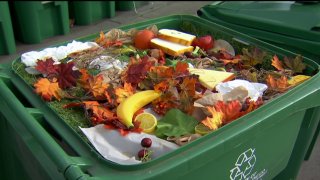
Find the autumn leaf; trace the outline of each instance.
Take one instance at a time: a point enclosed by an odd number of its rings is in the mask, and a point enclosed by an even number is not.
[[[195,98],[196,93],[195,92],[195,85],[197,81],[197,79],[192,77],[187,77],[183,79],[183,81],[180,85],[180,91],[179,95],[180,99],[180,110],[188,114],[192,114],[193,110],[194,110],[194,106],[193,106]]]
[[[154,90],[158,92],[163,92],[169,89],[169,85],[167,81],[163,81],[159,83],[154,86]]]
[[[124,83],[124,86],[123,87],[119,87],[115,89],[115,93],[117,97],[117,103],[120,103],[127,98],[135,93],[135,89],[132,87],[130,83]]]
[[[99,98],[104,97],[105,92],[109,85],[103,81],[103,77],[102,75],[98,75],[91,78],[89,78],[88,83],[88,87],[87,91],[91,93],[94,97]]]
[[[223,63],[224,65],[229,64],[237,64],[242,60],[240,59],[234,58],[236,59],[229,59],[231,60],[227,59],[220,59]]]
[[[57,66],[57,76],[56,76],[58,80],[59,86],[62,89],[64,89],[76,86],[77,82],[77,78],[78,78],[80,74],[78,70],[74,71],[72,68],[74,67],[74,62],[71,62],[67,63],[62,63],[58,65]]]
[[[160,97],[153,101],[152,102],[152,107],[153,111],[154,111],[160,115],[165,115],[170,109],[177,108],[179,104],[178,103],[177,97],[172,93],[170,92],[165,92],[167,93],[163,93]]]
[[[127,70],[125,70],[122,77],[123,77],[124,82],[131,83],[132,85],[136,85],[138,84],[146,78],[147,73],[154,64],[154,62],[152,61],[150,61],[146,58],[142,58],[141,60],[135,61],[134,58],[131,57],[131,61],[129,65],[128,66]]]
[[[76,103],[72,103],[64,105],[64,108],[79,107],[80,107],[84,108],[86,116],[90,121],[90,123],[94,126],[98,124],[102,124],[108,122],[106,121],[110,121],[117,120],[116,114],[107,108],[100,104],[96,101],[82,101],[84,102]]]
[[[105,39],[105,35],[103,31],[100,31],[100,33],[98,39],[97,37],[95,41],[97,44],[101,44],[101,41],[102,43]]]
[[[189,72],[188,67],[189,67],[188,63],[179,61],[178,62],[176,65],[174,73],[176,77],[177,76],[189,74]]]
[[[59,86],[55,79],[53,79],[53,82],[51,82],[46,78],[41,78],[34,84],[35,90],[35,92],[41,96],[45,101],[51,101],[53,97],[60,101],[62,97],[62,91]]]
[[[218,101],[214,106],[216,110],[223,113],[223,124],[225,124],[229,123],[238,118],[242,115],[241,114],[240,112],[242,108],[242,104],[237,100],[232,100],[234,101],[226,102],[222,101]]]
[[[251,82],[258,82],[257,74],[258,73],[254,71],[252,72],[249,70],[243,69],[245,70],[241,70],[240,73],[245,79]]]
[[[267,54],[266,52],[259,49],[255,47],[255,48],[249,51],[248,49],[244,48],[242,50],[243,55],[240,56],[244,64],[245,65],[250,66],[254,66],[258,64],[262,64],[264,58]]]
[[[286,76],[282,76],[279,78],[275,78],[271,75],[269,74],[266,79],[266,80],[269,90],[273,90],[279,92],[285,92],[290,86],[289,84]]]
[[[108,87],[104,93],[104,95],[106,98],[108,102],[107,104],[112,108],[116,108],[114,107],[118,106],[117,99],[117,95],[115,94],[115,90],[112,85],[110,86],[108,86]]]
[[[46,60],[38,60],[36,63],[35,69],[39,71],[41,73],[47,76],[51,74],[53,74],[57,73],[57,68],[54,64],[55,61],[51,58],[47,58]]]
[[[216,130],[220,127],[222,126],[223,120],[222,122],[223,118],[223,113],[218,111],[213,107],[208,106],[207,108],[208,112],[212,115],[209,116],[205,119],[201,121],[201,123],[208,127],[208,128],[212,130]]]
[[[275,54],[272,60],[272,66],[273,66],[278,70],[283,71],[284,70],[281,60],[280,62],[278,58]]]
[[[242,107],[241,113],[241,117],[242,116],[249,113],[258,108],[264,103],[261,97],[260,97],[255,101],[251,101],[251,98],[248,97],[245,101]]]
[[[78,80],[79,84],[85,89],[89,89],[88,82],[91,77],[92,76],[88,73],[87,69],[80,69],[79,71],[81,74]]]
[[[298,55],[293,59],[286,57],[284,57],[284,62],[287,67],[295,73],[302,73],[303,71],[306,67],[307,66],[303,63],[302,59],[303,59],[301,55]]]

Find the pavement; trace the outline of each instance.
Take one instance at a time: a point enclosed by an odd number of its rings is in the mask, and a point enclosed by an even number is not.
[[[212,3],[212,1],[149,1],[149,4],[130,11],[116,11],[116,16],[112,18],[107,18],[94,23],[90,25],[82,26],[78,26],[76,25],[72,27],[69,34],[65,35],[60,35],[45,39],[43,42],[36,44],[26,44],[16,41],[16,46],[17,50],[16,53],[9,55],[0,55],[0,63],[8,63],[19,57],[24,53],[29,51],[41,49],[56,44],[67,41],[70,41],[77,38],[101,31],[101,30],[113,28],[117,27],[121,25],[130,24],[158,17],[176,14],[189,14],[196,15],[196,11],[206,4]],[[298,180],[320,180],[320,138],[318,138],[315,145],[309,160],[303,163],[299,173]]]

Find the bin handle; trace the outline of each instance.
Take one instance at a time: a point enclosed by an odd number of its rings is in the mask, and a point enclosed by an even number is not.
[[[69,167],[73,166],[78,164],[77,158],[73,158],[68,155],[55,141],[45,130],[39,123],[30,113],[28,110],[18,99],[12,92],[5,82],[0,77],[0,98],[4,103],[8,111],[11,111],[11,109],[15,109],[15,113],[11,113],[18,119],[24,119],[20,121],[26,128],[35,139],[41,146],[48,155],[51,160],[57,165],[57,169],[64,174]],[[76,169],[80,172],[75,174],[83,174],[79,167],[78,169]],[[13,119],[12,117],[8,119]]]

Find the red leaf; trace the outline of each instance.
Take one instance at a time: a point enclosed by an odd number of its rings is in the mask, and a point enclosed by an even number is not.
[[[76,86],[77,79],[79,76],[79,71],[73,71],[72,69],[74,66],[74,62],[70,62],[68,63],[62,63],[57,66],[57,75],[59,86],[62,89],[64,89]]]
[[[149,59],[147,58],[143,58],[137,62],[136,63],[134,59],[132,59],[131,64],[128,65],[128,68],[124,76],[125,82],[130,83],[134,85],[138,84],[146,78],[147,73],[153,65],[154,63],[154,61],[149,61]]]
[[[178,62],[176,65],[175,70],[175,75],[179,76],[180,75],[190,74],[189,73],[188,67],[189,67],[188,63],[179,61]]]
[[[222,112],[223,114],[223,124],[225,124],[229,123],[234,120],[238,118],[242,115],[241,112],[242,107],[241,103],[237,100],[233,100],[235,101],[231,101],[227,103],[226,103],[222,101],[218,101],[214,106],[216,110]]]
[[[39,71],[41,73],[49,76],[51,74],[57,73],[57,68],[54,64],[54,60],[51,58],[49,58],[47,59],[43,61],[44,60],[39,60],[36,62],[37,64],[35,67],[35,69]]]

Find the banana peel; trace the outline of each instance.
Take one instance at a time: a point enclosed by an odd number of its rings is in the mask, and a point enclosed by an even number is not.
[[[160,97],[161,93],[153,90],[144,90],[146,91],[141,91],[130,96],[126,99],[120,103],[120,104],[117,108],[117,115],[119,119],[120,122],[124,124],[127,128],[131,128],[135,125],[133,125],[133,120],[132,120],[134,113],[143,107],[159,97]]]

